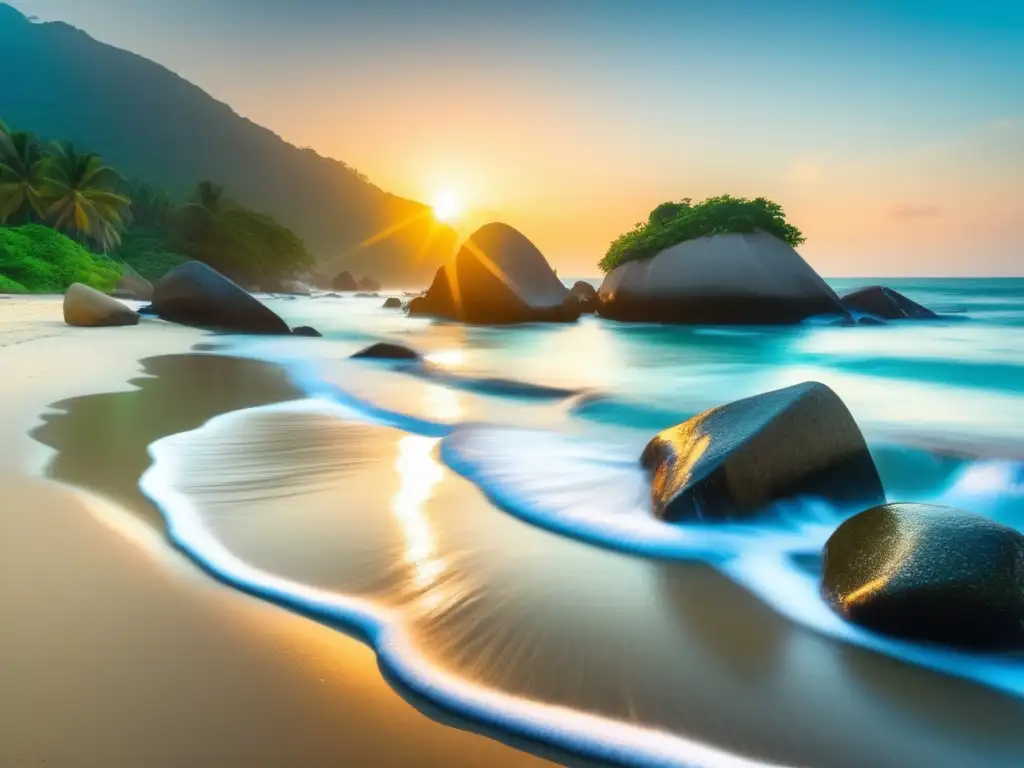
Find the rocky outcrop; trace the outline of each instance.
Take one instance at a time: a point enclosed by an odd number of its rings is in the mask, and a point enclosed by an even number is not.
[[[569,296],[577,301],[581,312],[584,313],[592,313],[597,311],[598,305],[598,292],[590,283],[583,281],[577,281],[572,287],[569,292]]]
[[[604,317],[618,320],[691,324],[735,324],[768,325],[797,323],[811,316],[824,314],[847,315],[836,294],[791,246],[767,233],[725,234],[689,240],[666,249],[650,259],[626,262],[613,270],[605,277],[599,292],[599,313]]]
[[[112,295],[113,297],[123,299],[145,301],[152,301],[153,287],[151,283],[137,274],[127,273],[122,275]]]
[[[810,382],[744,399],[708,411],[658,434],[647,446],[640,461],[650,474],[652,507],[656,517],[671,521],[713,521],[749,518],[778,501],[800,497],[818,497],[845,509],[859,509],[886,501],[880,479],[859,427],[841,399],[824,384]]]
[[[332,288],[336,291],[355,291],[360,288],[354,277],[347,271],[343,271],[336,276],[332,282]]]
[[[385,301],[382,308],[391,309],[398,309],[402,308],[402,302],[400,298],[394,297],[388,297]]]
[[[299,326],[292,330],[292,335],[307,337],[322,337],[322,334],[314,328],[307,326]]]
[[[934,319],[938,317],[934,312],[891,289],[883,286],[869,286],[854,291],[842,297],[841,302],[848,311],[855,314],[863,314],[886,320],[915,319]]]
[[[68,325],[83,327],[98,327],[136,325],[140,319],[140,315],[116,299],[81,283],[73,283],[66,291],[63,304],[63,316]]]
[[[874,631],[903,638],[983,650],[1024,650],[1024,534],[983,517],[963,510],[919,504],[893,504],[871,508],[841,523],[825,545],[821,592],[836,612],[850,621]]]
[[[158,316],[169,321],[198,327],[258,334],[287,334],[291,331],[281,318],[238,285],[203,263],[190,261],[170,271],[154,286],[153,309]]]
[[[376,292],[381,290],[381,284],[377,281],[369,277],[364,277],[357,282],[358,290],[369,292]]]
[[[432,284],[422,301],[414,299],[410,304],[410,314],[425,314],[465,322],[481,324],[507,324],[537,321],[564,322],[577,320],[580,312],[577,302],[567,301],[568,291],[558,279],[539,250],[522,234],[505,224],[495,223],[480,228],[463,245],[453,261],[439,269]]]
[[[352,355],[352,359],[380,359],[403,360],[419,360],[421,356],[412,349],[396,344],[384,342],[380,342],[372,345]]]

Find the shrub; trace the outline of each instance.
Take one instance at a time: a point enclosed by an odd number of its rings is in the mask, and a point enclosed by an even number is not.
[[[15,228],[0,228],[0,277],[29,293],[62,293],[71,283],[80,282],[107,293],[115,287],[121,275],[121,268],[109,258],[92,254],[82,246],[49,227],[34,224]]]
[[[26,288],[19,283],[0,274],[0,294],[22,294],[28,292]]]
[[[748,199],[722,195],[694,204],[687,198],[677,202],[665,202],[651,212],[646,223],[639,223],[633,229],[614,240],[599,265],[603,272],[607,272],[624,263],[653,257],[663,250],[688,240],[720,234],[763,232],[769,233],[795,247],[803,243],[805,239],[799,229],[787,222],[781,206],[764,198]]]
[[[134,227],[123,233],[121,245],[113,255],[124,262],[144,278],[152,283],[156,282],[172,269],[189,260],[178,251],[179,244],[173,241],[167,231],[154,227]]]

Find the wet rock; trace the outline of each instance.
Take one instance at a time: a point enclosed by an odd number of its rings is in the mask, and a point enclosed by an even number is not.
[[[606,275],[599,292],[599,314],[615,320],[688,324],[738,324],[761,325],[794,324],[816,315],[847,315],[835,293],[802,257],[787,243],[766,233],[724,234],[690,240],[668,248],[649,259],[626,262]]]
[[[292,329],[292,335],[308,337],[322,337],[322,334],[314,328],[307,326],[300,326]]]
[[[384,342],[380,342],[372,345],[352,355],[352,359],[381,359],[404,360],[419,360],[420,356],[417,352],[407,347],[396,344]]]
[[[652,477],[652,505],[655,516],[670,521],[713,521],[750,518],[777,501],[799,497],[819,497],[843,508],[861,508],[886,501],[880,479],[860,430],[846,406],[834,392],[823,384],[810,382],[740,400],[708,411],[658,434],[647,446],[640,460]]]
[[[359,289],[358,284],[353,276],[347,271],[343,271],[336,276],[332,282],[332,288],[336,291],[355,291]]]
[[[402,303],[400,298],[394,297],[387,298],[382,306],[387,309],[398,309],[402,308]]]
[[[861,313],[885,320],[914,319],[934,319],[938,317],[934,312],[891,289],[883,286],[869,286],[852,292],[843,297],[841,301],[845,308],[852,312]]]
[[[420,314],[477,324],[510,324],[536,321],[555,322],[569,322],[577,320],[580,313],[578,303],[567,301],[568,291],[556,276],[540,251],[521,233],[505,224],[493,223],[480,228],[464,244],[452,262],[440,268],[425,296],[410,302],[410,314]]]
[[[140,315],[116,299],[81,283],[73,283],[66,291],[63,304],[63,316],[68,325],[83,327],[100,327],[134,325],[139,323]]]
[[[154,287],[153,309],[159,317],[169,321],[198,327],[258,334],[289,334],[290,330],[280,317],[238,285],[203,263],[190,261],[170,271]]]
[[[581,312],[586,313],[592,313],[597,311],[598,305],[598,292],[591,284],[584,281],[577,281],[569,291],[570,296],[578,302]]]
[[[976,514],[957,509],[919,504],[890,504],[869,509],[841,523],[825,545],[821,593],[839,615],[865,628],[896,637],[982,650],[1024,650],[1024,534]]]

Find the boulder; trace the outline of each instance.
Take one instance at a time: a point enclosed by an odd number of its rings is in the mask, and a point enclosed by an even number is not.
[[[289,328],[279,316],[239,286],[203,263],[191,261],[172,269],[154,287],[153,309],[160,318],[173,322],[206,328],[261,334],[290,334]]]
[[[359,287],[353,276],[347,271],[343,271],[336,276],[332,282],[332,288],[336,291],[356,291]]]
[[[358,290],[369,292],[376,292],[381,290],[381,284],[372,278],[364,277],[358,281],[357,286]]]
[[[913,319],[934,319],[938,317],[935,313],[895,291],[883,286],[870,286],[856,290],[842,297],[841,302],[848,311],[886,320]]]
[[[584,281],[577,281],[572,287],[569,292],[570,297],[576,300],[582,313],[592,313],[597,311],[598,305],[598,292],[591,284]]]
[[[137,274],[127,273],[120,278],[116,287],[112,294],[116,298],[145,301],[151,301],[153,294],[153,285]]]
[[[384,342],[380,342],[372,345],[352,355],[352,359],[381,359],[404,360],[419,360],[420,356],[417,352],[401,345]]]
[[[890,504],[869,509],[843,522],[825,544],[822,577],[822,594],[839,616],[871,630],[896,637],[982,650],[1024,650],[1024,534],[973,513],[957,509],[919,504]]]
[[[402,302],[400,298],[394,297],[388,297],[385,301],[382,308],[391,309],[402,308]]]
[[[859,509],[886,501],[880,478],[858,425],[840,398],[824,384],[809,382],[730,403],[708,411],[658,434],[647,446],[640,461],[650,474],[653,514],[667,521],[714,521],[750,518],[777,501],[801,497],[820,497],[842,508]]]
[[[480,228],[465,242],[453,261],[439,269],[423,301],[412,301],[410,311],[414,314],[425,314],[476,324],[506,324],[536,321],[567,322],[577,320],[580,312],[577,302],[567,302],[568,291],[555,275],[542,254],[523,234],[505,224],[493,223]]]
[[[308,337],[322,337],[322,334],[312,327],[306,326],[298,326],[291,331],[292,335]]]
[[[73,283],[66,291],[63,304],[63,313],[65,321],[68,325],[84,327],[98,327],[135,325],[139,323],[140,315],[116,299],[81,283]]]
[[[733,324],[770,325],[798,323],[814,315],[847,315],[836,294],[790,245],[766,232],[747,234],[724,234],[690,240],[668,248],[649,259],[626,262],[606,275],[599,292],[599,314],[615,320],[690,324]]]

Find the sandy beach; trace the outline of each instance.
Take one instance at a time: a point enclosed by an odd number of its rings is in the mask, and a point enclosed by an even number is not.
[[[314,622],[219,585],[168,546],[155,523],[154,510],[129,507],[147,503],[122,482],[138,467],[107,467],[106,475],[81,445],[82,478],[93,478],[94,491],[85,492],[41,477],[54,452],[30,437],[48,406],[68,398],[131,389],[129,381],[143,373],[142,358],[186,353],[204,337],[201,332],[153,321],[128,329],[74,329],[63,325],[59,297],[0,298],[0,612],[0,657],[0,766],[364,765],[527,766],[545,762],[498,741],[432,720],[403,699],[381,677],[373,652],[360,642]],[[261,392],[208,398],[197,412],[164,414],[163,425],[206,419],[215,411],[284,398],[284,385],[270,381]],[[106,428],[123,431],[143,424],[139,413],[104,414]],[[74,476],[74,462],[64,453],[64,475]]]

